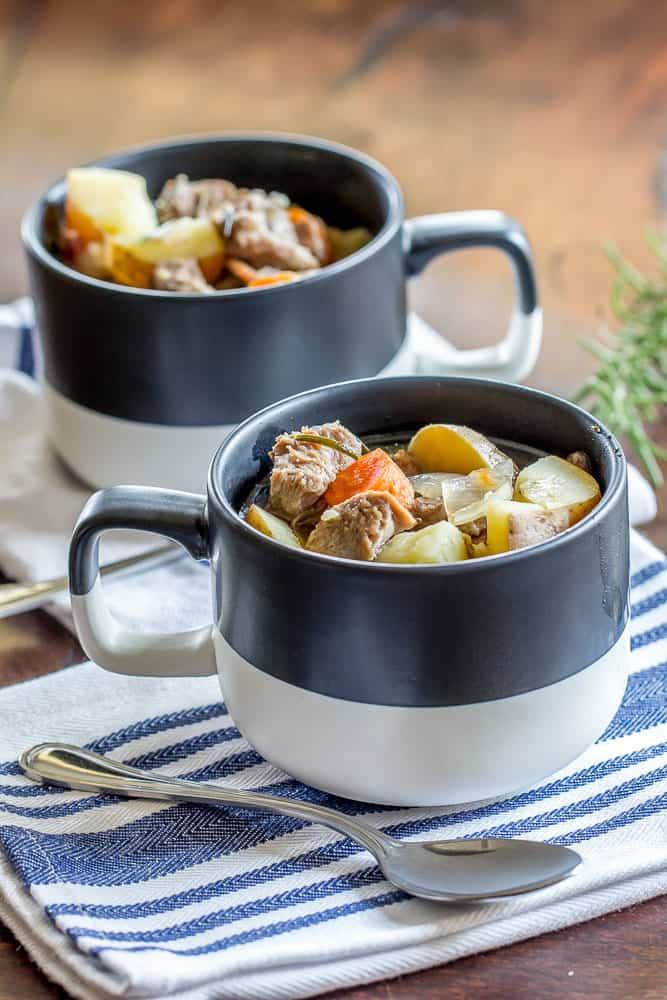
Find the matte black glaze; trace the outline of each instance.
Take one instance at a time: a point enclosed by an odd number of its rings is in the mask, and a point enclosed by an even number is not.
[[[217,621],[224,636],[237,652],[259,668],[290,683],[330,696],[377,704],[438,706],[466,704],[511,696],[555,682],[580,671],[602,656],[619,639],[628,619],[629,545],[625,462],[618,443],[584,411],[555,397],[525,388],[469,379],[412,378],[362,382],[325,388],[279,403],[245,422],[222,446],[212,464],[209,487],[209,512]],[[604,494],[599,507],[574,528],[541,546],[502,556],[439,567],[404,567],[362,563],[303,553],[271,542],[240,521],[235,511],[268,467],[267,451],[280,431],[337,418],[359,434],[406,432],[428,422],[448,421],[468,424],[488,434],[560,454],[583,448],[590,455]]]
[[[392,359],[404,339],[406,326],[405,276],[419,270],[434,254],[470,245],[497,245],[511,256],[519,283],[521,308],[528,314],[535,305],[535,285],[529,248],[520,226],[497,213],[488,213],[489,225],[465,220],[465,212],[411,220],[404,231],[401,191],[393,177],[380,165],[348,148],[306,137],[233,134],[160,143],[96,162],[135,171],[145,175],[151,196],[155,197],[166,179],[182,171],[194,178],[222,175],[242,184],[282,190],[335,226],[365,225],[377,234],[368,247],[300,282],[267,289],[226,291],[203,296],[127,288],[80,275],[52,255],[43,243],[44,217],[49,205],[63,203],[64,182],[54,185],[27,214],[23,229],[47,381],[68,399],[105,414],[148,423],[197,426],[233,424],[273,400],[322,383],[374,375]]]

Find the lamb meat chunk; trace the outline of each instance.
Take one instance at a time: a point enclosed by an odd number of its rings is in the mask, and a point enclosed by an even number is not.
[[[534,509],[534,505],[526,504],[526,512],[519,511],[520,505],[516,504],[516,510],[509,517],[508,533],[509,539],[509,549],[514,550],[537,544],[545,541],[564,531],[570,525],[568,509],[551,510],[553,511]]]
[[[255,189],[239,188],[236,203],[236,209],[272,213],[284,212],[290,206],[290,200],[286,194],[275,191],[268,192],[262,189]]]
[[[296,235],[300,244],[309,249],[321,265],[327,264],[331,259],[332,253],[331,244],[327,228],[322,219],[310,213],[300,211],[293,222]]]
[[[273,467],[270,483],[270,502],[272,510],[290,521],[300,516],[321,498],[338,473],[352,463],[353,459],[342,453],[325,446],[296,441],[293,433],[279,435],[273,449]],[[300,432],[329,437],[360,455],[362,451],[362,444],[352,432],[337,421],[313,427],[303,427]]]
[[[408,478],[421,474],[421,468],[405,448],[401,448],[391,456],[395,462]]]
[[[308,539],[307,548],[311,551],[355,560],[372,561],[387,541],[400,531],[409,530],[415,526],[415,520],[411,513],[392,495],[386,492],[371,491],[353,496],[324,512],[317,526]]]
[[[213,292],[214,288],[207,282],[195,258],[175,258],[170,260],[159,262],[155,265],[152,276],[152,287],[156,289],[187,293],[206,293]]]
[[[211,218],[224,213],[224,209],[227,204],[235,205],[239,197],[239,190],[232,182],[221,179],[207,179],[191,182],[186,174],[180,174],[165,183],[156,203],[160,223],[182,217]]]
[[[230,256],[239,258],[256,268],[271,266],[281,270],[305,271],[319,267],[319,261],[309,248],[299,242],[293,225],[286,211],[282,210],[265,212],[240,209],[235,214],[226,246],[227,252]]]
[[[229,209],[236,210],[246,209],[250,211],[267,212],[283,212],[289,207],[290,201],[286,195],[279,192],[239,187],[229,180],[217,179],[190,180],[186,174],[180,174],[165,182],[156,203],[160,222],[181,217],[191,217],[210,218],[220,223]]]
[[[316,526],[327,507],[324,497],[321,498],[295,518],[293,520],[291,525],[293,530],[304,546],[309,536]]]
[[[420,529],[448,519],[443,499],[437,498],[432,498],[415,495],[413,502],[410,509],[413,516],[416,522],[416,527]]]

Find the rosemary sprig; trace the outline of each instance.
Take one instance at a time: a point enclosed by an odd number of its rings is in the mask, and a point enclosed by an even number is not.
[[[368,452],[368,448],[362,443],[362,449],[360,455],[332,438],[320,435],[307,433],[297,433],[293,435],[295,441],[314,444],[330,448],[339,452],[355,460],[356,460],[362,455]]]
[[[605,250],[616,272],[610,298],[611,308],[620,325],[609,344],[587,339],[583,344],[600,362],[595,374],[586,380],[574,398],[574,402],[581,402],[604,424],[617,435],[628,441],[655,486],[662,486],[664,481],[659,462],[667,459],[667,451],[652,440],[647,427],[660,419],[662,406],[667,402],[667,242],[655,235],[647,238],[658,260],[658,276],[652,279],[643,275],[623,259],[615,246],[606,246]]]

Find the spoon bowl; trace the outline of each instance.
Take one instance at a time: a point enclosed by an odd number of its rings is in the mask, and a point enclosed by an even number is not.
[[[433,900],[468,901],[525,893],[558,882],[576,868],[581,859],[576,852],[561,846],[519,839],[480,838],[474,839],[421,842],[395,842],[380,863],[387,880],[412,895]]]

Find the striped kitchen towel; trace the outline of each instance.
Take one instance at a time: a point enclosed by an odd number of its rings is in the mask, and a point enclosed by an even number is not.
[[[570,766],[526,792],[472,806],[403,810],[338,800],[295,782],[262,759],[243,739],[219,699],[216,680],[132,679],[105,673],[89,663],[0,692],[0,914],[45,972],[78,998],[169,997],[185,1000],[306,997],[340,987],[405,973],[572,924],[667,891],[667,559],[634,532],[630,677],[623,705],[600,741]],[[366,815],[378,826],[402,838],[488,836],[527,837],[576,846],[585,863],[563,883],[529,895],[473,905],[444,905],[411,899],[385,882],[371,857],[344,836],[295,820],[206,807],[130,801],[33,785],[21,775],[16,760],[23,747],[46,738],[76,742],[153,772],[276,792]]]

